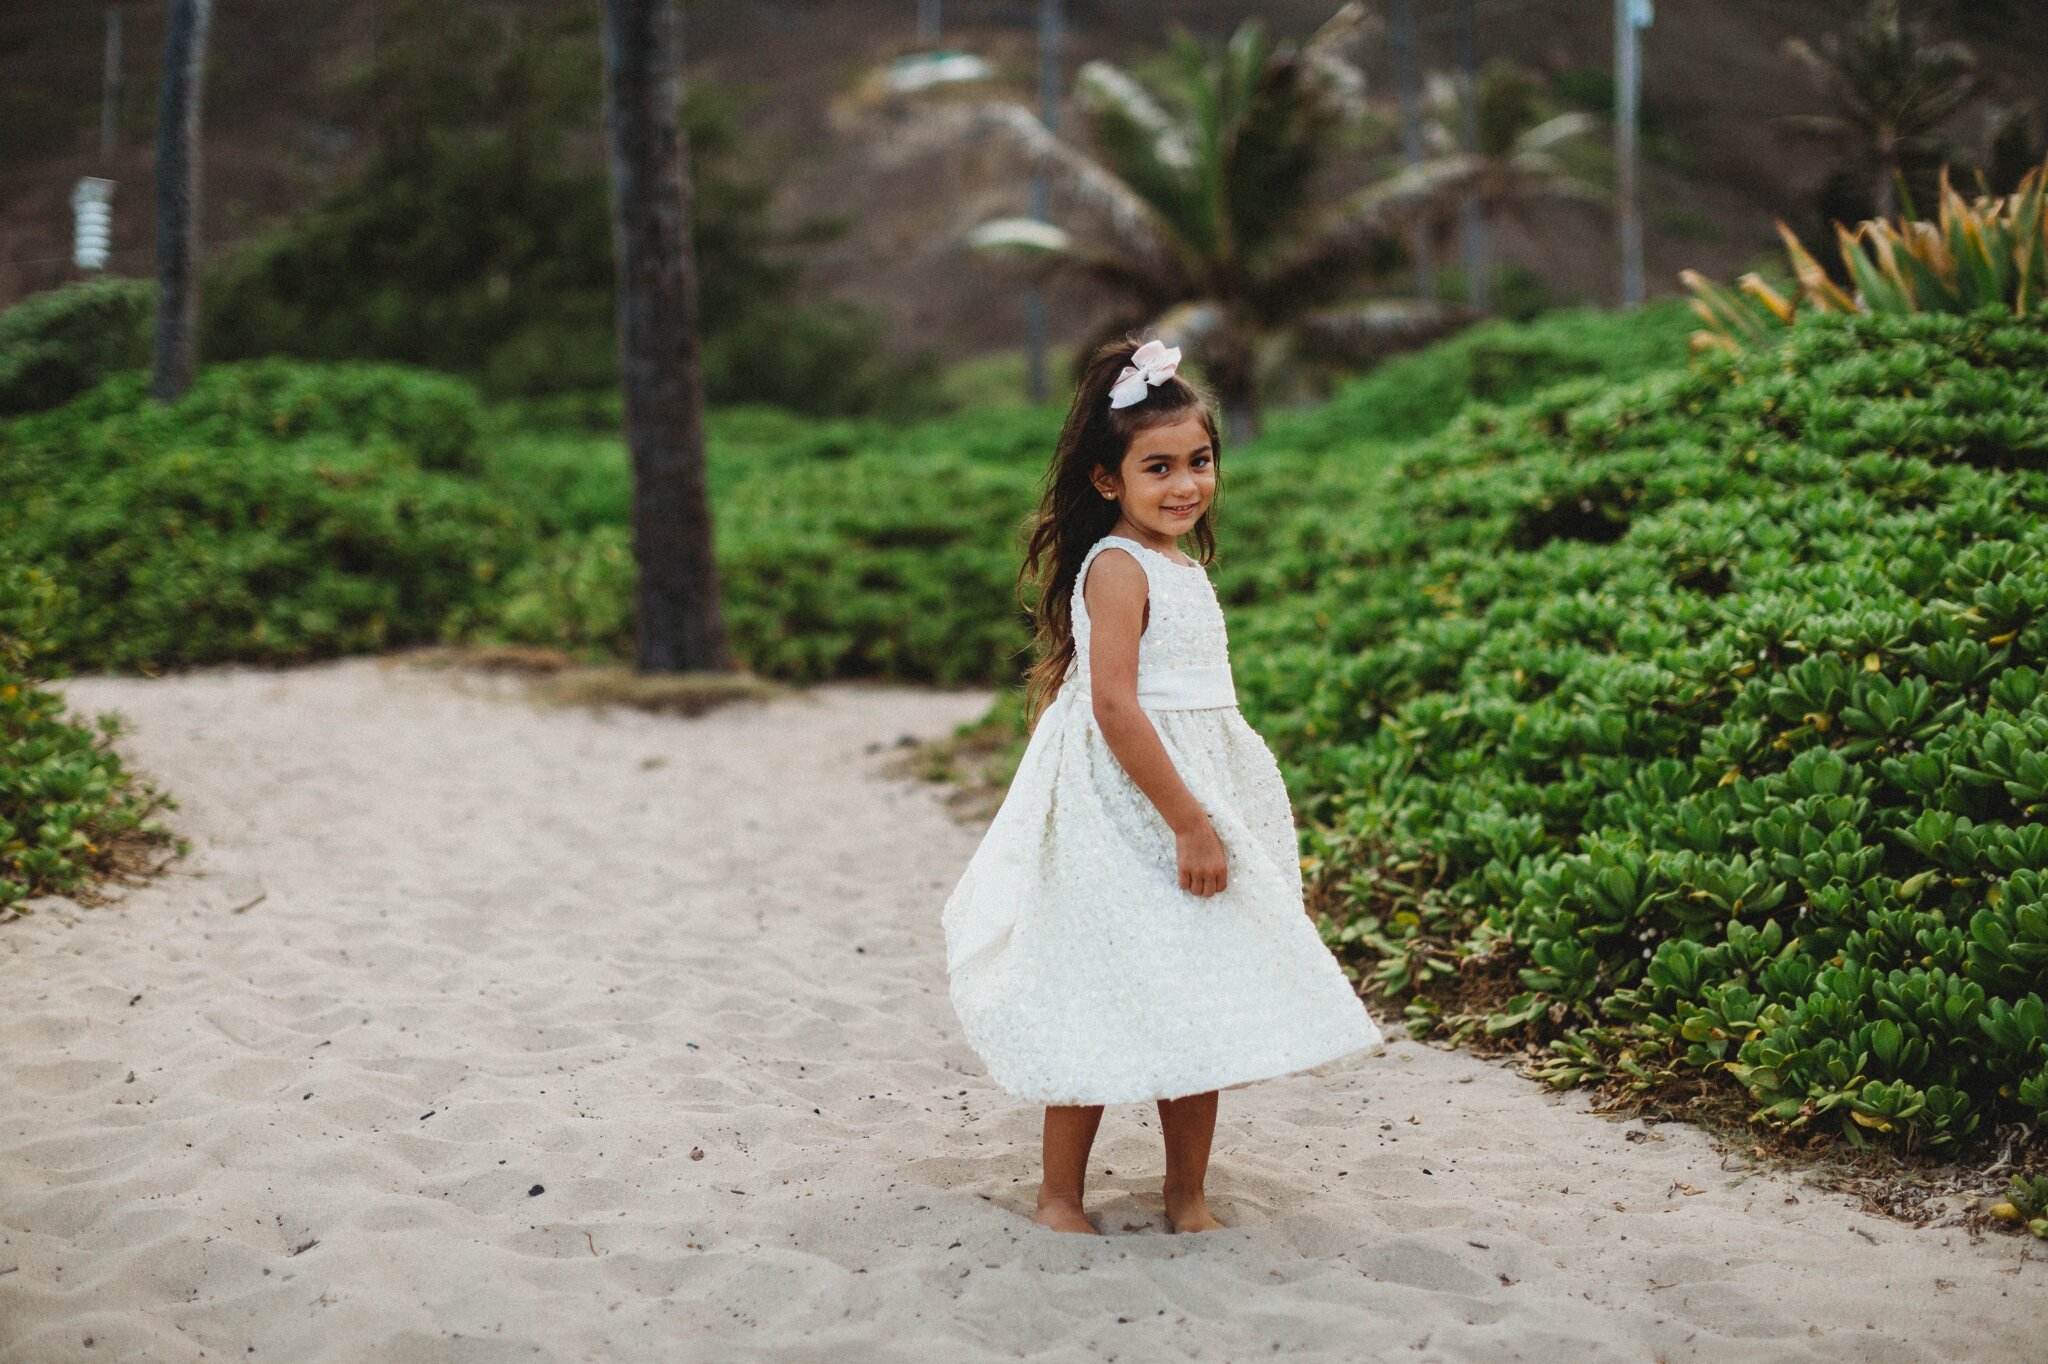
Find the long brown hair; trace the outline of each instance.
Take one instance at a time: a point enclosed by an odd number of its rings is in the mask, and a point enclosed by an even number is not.
[[[1222,441],[1209,396],[1176,372],[1129,406],[1111,409],[1108,393],[1145,338],[1129,332],[1098,347],[1086,362],[1045,478],[1038,507],[1028,520],[1028,541],[1017,587],[1018,602],[1033,617],[1036,660],[1026,674],[1025,708],[1027,729],[1057,693],[1076,655],[1071,616],[1073,586],[1086,553],[1120,518],[1119,504],[1103,497],[1091,478],[1098,469],[1117,477],[1132,440],[1146,430],[1197,414],[1207,429],[1218,476],[1217,495],[1190,531],[1199,547],[1198,562],[1209,564],[1216,554],[1212,520],[1220,494]],[[1035,577],[1039,590],[1035,608],[1025,605],[1024,585]]]

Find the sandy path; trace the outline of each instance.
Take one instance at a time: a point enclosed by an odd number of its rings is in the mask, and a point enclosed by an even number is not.
[[[281,673],[230,670],[152,681],[85,677],[60,684],[81,711],[119,708],[138,724],[123,751],[185,802],[169,815],[199,846],[174,874],[101,911],[44,913],[0,929],[6,1000],[0,1084],[0,1360],[544,1361],[1125,1359],[2042,1360],[2037,1312],[2048,1269],[2019,1239],[1901,1228],[1788,1179],[1727,1171],[1699,1133],[1669,1125],[1648,1142],[1496,1066],[1404,1041],[1342,1081],[1285,1078],[1225,1096],[1210,1187],[1226,1232],[1179,1238],[1163,1231],[1155,1118],[1147,1105],[1111,1108],[1098,1143],[1089,1206],[1108,1238],[1065,1236],[1029,1224],[1039,1114],[994,1090],[959,1037],[946,998],[938,908],[979,835],[946,819],[936,790],[882,777],[880,745],[978,715],[984,695],[847,687],[685,718],[533,710],[499,682],[354,661]]]

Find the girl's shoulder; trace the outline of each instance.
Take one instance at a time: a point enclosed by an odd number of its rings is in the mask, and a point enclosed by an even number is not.
[[[1105,548],[1113,547],[1127,549],[1146,569],[1149,577],[1152,566],[1161,565],[1184,572],[1195,571],[1206,572],[1205,566],[1198,561],[1182,562],[1152,547],[1125,536],[1110,534],[1099,539],[1084,558],[1084,563]]]
[[[1075,589],[1078,594],[1082,589],[1089,569],[1095,560],[1106,550],[1115,549],[1125,550],[1144,572],[1148,581],[1152,577],[1150,556],[1157,553],[1148,547],[1126,537],[1111,534],[1099,538],[1085,554],[1075,579]]]
[[[1108,534],[1099,538],[1084,555],[1082,562],[1083,569],[1106,550],[1119,549],[1128,551],[1133,559],[1137,560],[1141,565],[1145,563],[1145,554],[1150,552],[1142,545],[1123,536]]]
[[[1119,548],[1129,551],[1138,562],[1148,568],[1154,563],[1162,563],[1177,567],[1186,567],[1160,551],[1129,537],[1115,534],[1105,534],[1091,547],[1084,559],[1092,557],[1108,548]]]

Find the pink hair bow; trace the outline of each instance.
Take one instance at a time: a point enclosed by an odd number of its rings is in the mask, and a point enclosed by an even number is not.
[[[1144,343],[1134,352],[1131,363],[1124,367],[1110,391],[1109,405],[1112,409],[1126,407],[1138,402],[1146,396],[1148,386],[1155,387],[1174,374],[1181,358],[1180,347],[1169,348],[1156,338]]]

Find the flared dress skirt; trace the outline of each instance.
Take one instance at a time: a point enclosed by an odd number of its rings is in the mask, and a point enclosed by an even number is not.
[[[1298,841],[1284,782],[1271,751],[1234,705],[1144,708],[1179,774],[1203,806],[1226,851],[1227,888],[1208,897],[1181,890],[1173,831],[1108,747],[1083,676],[1069,680],[1040,715],[1005,799],[943,909],[951,1000],[967,1041],[1002,1091],[1046,1105],[1091,1105],[1175,1098],[1301,1071],[1332,1075],[1382,1045],[1383,1035],[1304,908]]]

